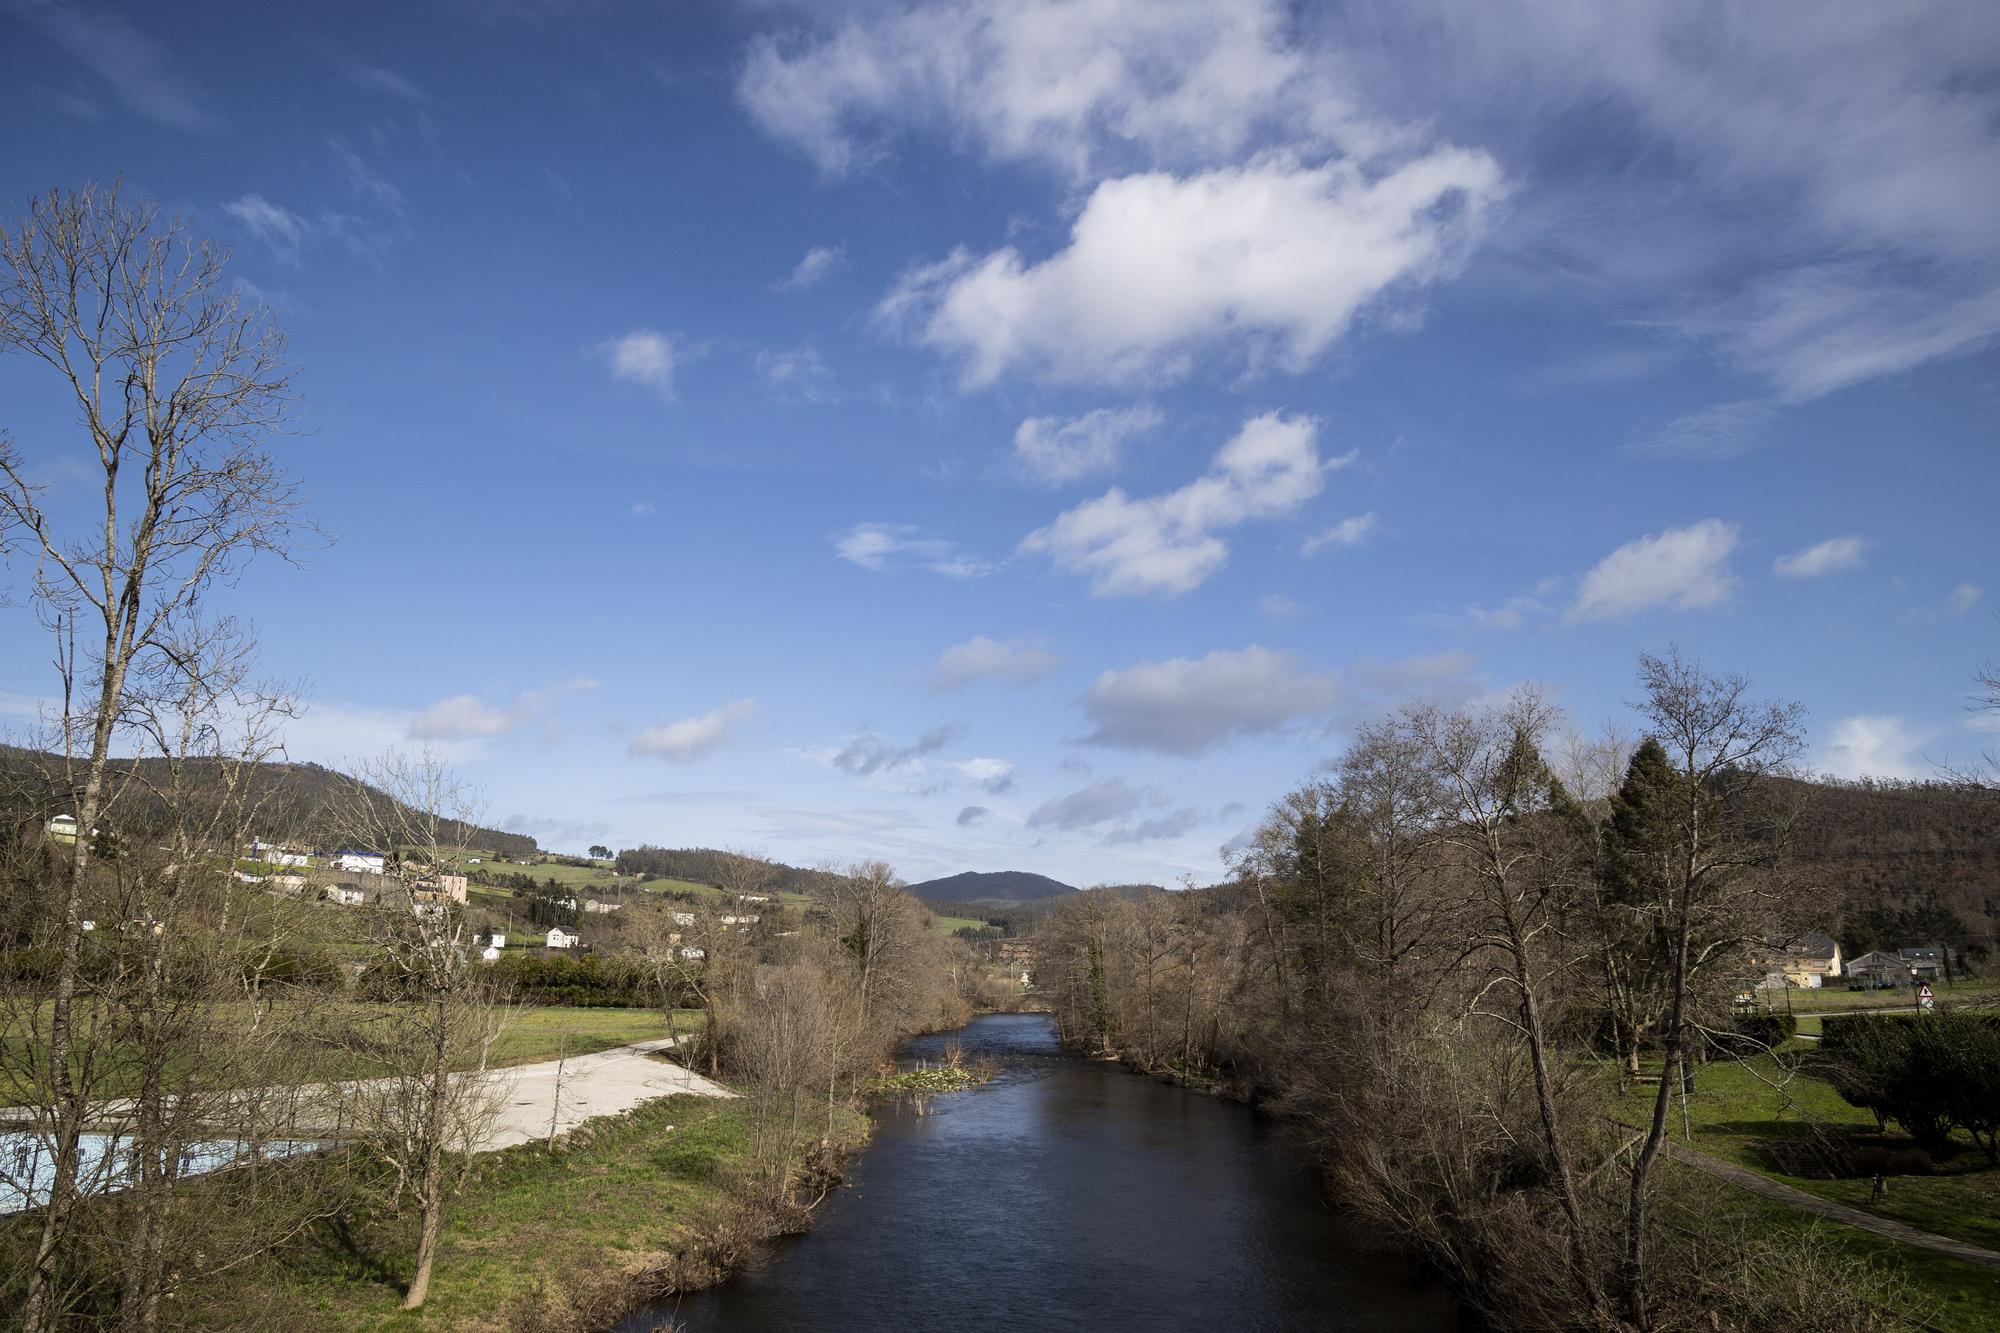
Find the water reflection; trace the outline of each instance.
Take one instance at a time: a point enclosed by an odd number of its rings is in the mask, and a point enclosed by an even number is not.
[[[1062,1054],[1045,1017],[984,1017],[962,1031],[920,1039],[905,1054],[936,1063],[951,1039],[971,1058],[998,1061],[999,1076],[981,1088],[882,1110],[875,1140],[858,1161],[849,1186],[828,1200],[812,1233],[773,1249],[738,1280],[630,1321],[637,1330],[666,1315],[691,1330],[1120,1329],[1124,1328],[1448,1330],[1457,1326],[1450,1304],[1396,1256],[1373,1252],[1324,1204],[1314,1181],[1247,1109]]]

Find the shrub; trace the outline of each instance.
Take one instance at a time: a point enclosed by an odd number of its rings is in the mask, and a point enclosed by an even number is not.
[[[1824,1023],[1819,1070],[1847,1102],[1875,1113],[1879,1124],[1896,1123],[1927,1149],[1946,1150],[1953,1128],[1965,1128],[1992,1162],[2000,1166],[2000,1018],[1982,1014],[1937,1013],[1921,1015],[1859,1015],[1828,1018]]]

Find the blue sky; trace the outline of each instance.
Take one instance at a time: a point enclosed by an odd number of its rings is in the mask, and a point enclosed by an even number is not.
[[[1191,4],[1168,0],[987,0],[929,5],[546,3],[153,7],[0,0],[0,180],[15,211],[37,190],[119,177],[236,249],[231,273],[292,335],[306,429],[279,446],[336,542],[238,585],[271,675],[306,680],[313,709],[289,737],[293,755],[332,763],[392,746],[441,746],[487,793],[490,820],[573,850],[592,842],[755,846],[797,864],[883,855],[913,879],[965,869],[1032,868],[1076,883],[1215,876],[1218,850],[1369,718],[1413,696],[1476,701],[1541,681],[1580,731],[1631,720],[1635,655],[1672,644],[1810,708],[1812,764],[1836,774],[1924,777],[1990,743],[1966,708],[1971,671],[1995,654],[2000,279],[2000,11],[1987,4]],[[83,444],[45,375],[0,359],[0,419],[58,487],[72,486]],[[23,721],[49,692],[48,646],[21,607],[0,611],[0,709]]]

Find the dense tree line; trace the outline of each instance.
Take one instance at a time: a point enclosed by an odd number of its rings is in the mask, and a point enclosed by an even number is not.
[[[1416,707],[1361,729],[1336,770],[1285,795],[1234,860],[1231,882],[1206,891],[1125,897],[1089,891],[1059,905],[1040,933],[1039,977],[1065,1039],[1180,1078],[1229,1084],[1286,1112],[1348,1200],[1425,1252],[1494,1327],[1650,1329],[1675,1325],[1689,1308],[1732,1328],[1872,1326],[1863,1283],[1767,1284],[1705,1259],[1702,1217],[1673,1209],[1660,1166],[1672,1104],[1725,1036],[1736,1049],[1761,1049],[1759,1033],[1735,1029],[1732,996],[1761,969],[1768,942],[1820,924],[1786,854],[1800,817],[1799,787],[1777,780],[1800,747],[1798,708],[1754,701],[1745,683],[1675,657],[1641,659],[1645,742],[1557,752],[1554,712],[1530,692],[1485,711]],[[1614,1120],[1614,1098],[1632,1095],[1644,1065],[1661,1071],[1642,1091],[1647,1116],[1629,1129]]]

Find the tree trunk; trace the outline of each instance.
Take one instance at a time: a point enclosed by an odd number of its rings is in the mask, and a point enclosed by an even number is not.
[[[442,997],[436,1003],[437,1034],[429,1097],[424,1120],[426,1140],[423,1173],[418,1187],[421,1219],[416,1268],[402,1308],[415,1310],[426,1300],[434,1265],[443,1204],[443,1162],[447,1124],[449,1076],[448,1004]]]

